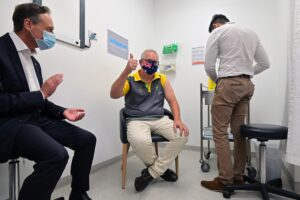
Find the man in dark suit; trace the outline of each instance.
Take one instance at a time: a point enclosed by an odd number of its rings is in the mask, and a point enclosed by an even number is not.
[[[96,142],[96,137],[91,133],[64,121],[63,118],[74,122],[82,119],[85,114],[83,109],[71,108],[64,108],[56,105],[47,99],[55,92],[58,85],[63,81],[63,74],[56,74],[43,82],[40,65],[33,56],[37,47],[42,50],[50,48],[55,44],[55,37],[53,33],[53,23],[51,18],[49,8],[31,3],[18,5],[13,13],[14,31],[6,34],[0,37],[0,162],[6,162],[8,159],[20,156],[35,161],[34,172],[25,179],[19,195],[19,200],[50,200],[53,191],[68,161],[68,154],[64,146],[68,147],[75,151],[71,166],[72,184],[72,189],[69,200],[90,200],[86,192],[89,190],[89,176],[93,159]]]

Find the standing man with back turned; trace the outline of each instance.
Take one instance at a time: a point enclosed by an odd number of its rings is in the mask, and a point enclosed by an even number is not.
[[[245,118],[248,112],[248,104],[254,92],[254,86],[250,78],[270,67],[270,63],[266,53],[257,35],[252,31],[229,22],[228,18],[224,15],[220,14],[214,15],[209,27],[210,36],[207,42],[206,48],[205,65],[205,69],[208,76],[217,83],[211,111],[212,117],[213,139],[214,139],[217,157],[219,176],[211,181],[202,181],[201,185],[206,188],[215,191],[222,191],[225,184],[239,184],[244,183],[243,176],[246,163],[246,138],[241,136],[239,130],[240,126],[245,123]],[[234,163],[232,166],[227,130],[230,125],[234,140]],[[216,72],[215,65],[218,57],[220,60],[218,76]],[[254,60],[257,64],[253,66]]]
[[[33,57],[36,53],[35,48],[48,49],[54,46],[55,42],[55,37],[53,33],[53,23],[50,15],[50,11],[47,7],[38,5],[33,3],[26,3],[16,6],[13,16],[14,31],[6,34],[0,37],[0,155],[0,162],[4,162],[11,158],[20,156],[26,158],[35,162],[34,168],[34,172],[25,179],[19,195],[19,200],[50,200],[53,191],[68,161],[68,154],[64,146],[68,147],[75,151],[71,166],[72,184],[72,191],[69,198],[71,200],[90,200],[86,192],[89,190],[89,176],[93,159],[96,141],[96,137],[91,133],[73,125],[63,120],[76,121],[81,120],[85,114],[83,109],[65,108],[55,105],[47,99],[55,92],[58,85],[63,81],[63,74],[56,74],[43,82],[41,68],[37,60]]]

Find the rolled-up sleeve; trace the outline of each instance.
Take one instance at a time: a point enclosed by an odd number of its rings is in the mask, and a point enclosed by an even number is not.
[[[205,65],[204,63],[206,74],[214,81],[218,80],[217,79],[217,75],[215,67],[216,61],[218,57],[219,51],[218,46],[218,42],[217,38],[215,34],[214,34],[209,37],[209,38],[206,45],[205,61]]]

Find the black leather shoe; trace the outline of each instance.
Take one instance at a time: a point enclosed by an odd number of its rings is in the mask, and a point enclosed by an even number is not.
[[[147,168],[143,170],[142,170],[141,174],[143,175],[141,176],[136,178],[135,181],[135,188],[137,192],[143,191],[147,186],[153,179],[153,178],[150,174]]]
[[[176,182],[178,178],[178,177],[175,172],[170,169],[167,169],[163,175],[160,177],[167,181],[172,182]]]
[[[60,197],[56,199],[54,200],[64,200],[64,197]]]
[[[72,190],[69,197],[69,200],[92,200],[88,195],[86,192],[79,192]]]
[[[148,168],[146,168],[142,170],[141,173],[142,176],[146,176],[147,174],[148,172],[149,174]]]

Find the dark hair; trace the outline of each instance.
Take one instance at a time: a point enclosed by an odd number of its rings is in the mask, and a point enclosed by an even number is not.
[[[214,29],[213,24],[216,23],[224,24],[231,21],[229,21],[229,20],[225,15],[221,14],[215,14],[212,18],[211,22],[210,23],[209,28],[208,30],[210,34],[213,30]]]
[[[33,3],[25,3],[23,4],[17,5],[13,14],[12,20],[13,20],[14,27],[14,31],[17,32],[21,31],[23,29],[23,25],[24,21],[26,18],[30,18],[34,24],[40,23],[39,22],[40,20],[38,15],[46,13],[50,14],[50,10],[49,8],[45,6],[41,6],[37,4]]]

